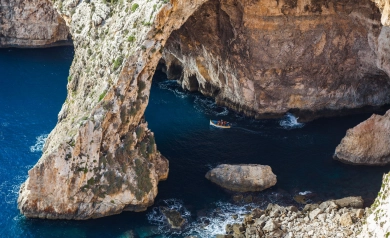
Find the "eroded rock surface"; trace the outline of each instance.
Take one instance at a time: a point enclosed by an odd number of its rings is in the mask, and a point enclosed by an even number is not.
[[[300,210],[293,206],[285,207],[270,203],[264,211],[256,208],[249,214],[245,216],[242,223],[231,224],[226,226],[226,234],[219,237],[225,237],[244,238],[242,237],[253,238],[261,237],[268,238],[277,238],[282,237],[286,238],[301,237],[356,237],[359,233],[364,220],[365,211],[363,209],[345,208],[339,207],[331,201],[327,201],[320,204],[308,204],[304,209]],[[310,209],[311,205],[316,205],[314,209]],[[374,236],[377,237],[385,237],[383,236]]]
[[[337,147],[335,151],[334,158],[347,163],[365,165],[385,165],[390,163],[390,110],[384,115],[375,115],[375,114],[365,121],[353,128],[348,130],[346,135]]]
[[[54,5],[68,24],[74,41],[75,55],[70,72],[67,98],[58,116],[58,123],[47,139],[42,156],[38,162],[29,172],[29,178],[21,187],[18,200],[18,207],[25,216],[30,217],[57,219],[83,219],[96,218],[119,213],[123,211],[143,211],[153,203],[158,191],[157,186],[159,181],[168,178],[168,162],[159,152],[156,147],[153,133],[149,130],[143,116],[149,97],[151,80],[158,62],[161,57],[161,49],[171,32],[179,27],[204,1],[173,1],[166,3],[157,0],[147,1],[114,1],[110,4],[105,1],[67,1],[55,1]]]
[[[362,232],[358,236],[359,238],[384,237],[390,237],[390,173],[384,175],[381,188],[376,199],[373,204],[368,211],[368,215],[366,221],[363,226]]]
[[[30,48],[45,47],[64,45],[71,45],[72,43],[68,28],[66,25],[65,21],[53,7],[52,1],[47,0],[0,0],[0,47],[26,47]]]
[[[374,3],[368,0],[360,1],[263,1],[211,0],[205,4],[178,30],[174,32],[168,41],[163,56],[167,69],[168,77],[180,80],[183,87],[191,91],[197,90],[207,95],[214,96],[218,104],[225,105],[251,116],[260,117],[279,116],[289,111],[296,113],[303,120],[309,120],[321,115],[332,115],[344,109],[351,109],[366,106],[378,106],[390,102],[390,86],[387,67],[389,55],[378,53],[378,40],[379,34],[384,39],[389,36],[387,28],[383,29],[380,23],[380,13]]]
[[[239,192],[260,191],[264,190],[275,185],[277,181],[276,176],[272,171],[271,166],[251,164],[245,165],[234,165],[222,164],[211,170],[205,175],[207,179],[226,189],[233,191]]]

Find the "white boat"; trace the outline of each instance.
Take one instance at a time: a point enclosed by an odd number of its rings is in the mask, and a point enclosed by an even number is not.
[[[231,124],[229,123],[226,124],[226,126],[218,125],[218,121],[216,120],[210,120],[210,125],[218,128],[227,129],[231,128]]]

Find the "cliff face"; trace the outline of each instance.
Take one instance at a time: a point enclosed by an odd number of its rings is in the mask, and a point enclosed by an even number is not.
[[[386,238],[390,236],[390,177],[390,173],[383,175],[383,183],[377,197],[375,201],[368,211],[368,215],[364,224],[361,232],[358,237],[361,238],[370,238],[375,237],[379,238],[386,237]]]
[[[380,24],[380,13],[374,3],[368,0],[362,1],[264,1],[210,0],[194,13],[182,27],[171,35],[165,48],[163,58],[167,67],[167,74],[172,79],[179,79],[184,87],[190,90],[198,90],[207,95],[214,96],[218,103],[255,117],[279,116],[288,111],[294,111],[304,120],[330,113],[342,109],[360,108],[367,105],[376,106],[390,102],[390,82],[388,76],[388,54],[383,50],[378,51],[378,47],[388,48],[387,38],[389,34],[388,29]],[[386,43],[378,41],[379,35]]]
[[[53,7],[52,3],[48,0],[0,0],[0,47],[46,47],[72,44],[69,33],[69,30],[64,20]]]
[[[68,96],[58,116],[58,123],[47,139],[42,157],[29,172],[29,178],[21,187],[17,206],[25,216],[54,219],[84,219],[101,217],[122,212],[123,210],[134,211],[142,211],[152,204],[157,193],[157,185],[159,181],[167,178],[168,170],[168,162],[158,151],[155,144],[153,133],[148,130],[143,115],[148,102],[151,80],[158,62],[161,57],[161,49],[172,30],[178,29],[181,25],[203,1],[172,1],[166,5],[160,1],[134,1],[130,2],[114,1],[109,5],[100,1],[69,1],[55,1],[55,6],[67,22],[74,40],[75,56],[71,67],[68,86]]]
[[[93,0],[89,1],[61,0],[53,1],[59,15],[43,1],[15,1],[6,4],[14,9],[17,4],[34,4],[35,9],[43,9],[57,17],[44,20],[61,29],[67,24],[75,45],[75,57],[70,70],[67,98],[58,116],[58,123],[47,139],[42,157],[29,172],[29,178],[21,187],[17,206],[26,217],[61,219],[84,219],[100,217],[118,213],[124,210],[140,211],[152,204],[157,192],[158,181],[168,178],[168,161],[158,152],[152,133],[143,119],[143,115],[148,102],[152,76],[159,60],[163,56],[169,77],[181,79],[183,87],[214,96],[219,103],[254,116],[275,116],[292,109],[313,112],[319,115],[321,111],[360,107],[366,105],[381,105],[390,101],[388,73],[390,69],[388,55],[388,28],[379,25],[380,13],[370,1],[286,1],[172,0],[166,4],[162,1],[107,1]],[[21,18],[9,13],[8,8],[3,7],[0,12],[2,28],[12,32],[17,30]],[[31,37],[36,29],[31,28],[25,36],[6,39],[24,39],[26,43],[21,42],[1,44],[12,45],[34,44]],[[47,39],[54,39],[56,34],[47,34]],[[29,8],[25,5],[20,12],[26,12]],[[65,31],[58,31],[58,35],[65,36]],[[46,30],[36,30],[39,34]]]

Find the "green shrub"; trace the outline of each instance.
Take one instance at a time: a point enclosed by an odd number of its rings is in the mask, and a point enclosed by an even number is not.
[[[140,126],[138,128],[137,126],[136,133],[138,139],[139,139],[143,137],[144,132],[144,128]]]
[[[134,3],[131,8],[131,11],[134,12],[138,9],[139,5],[140,4]]]
[[[122,65],[123,61],[123,57],[121,56],[117,58],[114,62],[113,70],[115,71]]]
[[[107,92],[105,91],[101,94],[100,94],[98,102],[100,102],[105,96]]]
[[[137,199],[140,200],[145,194],[149,193],[152,188],[153,188],[153,183],[152,185],[149,175],[150,177],[150,171],[147,163],[143,162],[139,159],[136,159],[135,162],[136,182],[137,180],[138,190],[135,194]]]
[[[129,41],[127,42],[131,42],[131,43],[135,41],[135,36],[131,35],[133,36],[129,36],[127,40]]]

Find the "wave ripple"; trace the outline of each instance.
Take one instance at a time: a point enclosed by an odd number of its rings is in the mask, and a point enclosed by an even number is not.
[[[299,123],[297,120],[299,119],[293,115],[294,114],[288,113],[279,121],[279,125],[285,129],[289,130],[298,128],[302,128],[305,124],[303,123]]]
[[[31,146],[30,149],[30,150],[32,153],[37,152],[42,152],[44,145],[48,137],[48,134],[43,134],[41,135],[37,137],[36,136],[36,141],[35,145]]]

